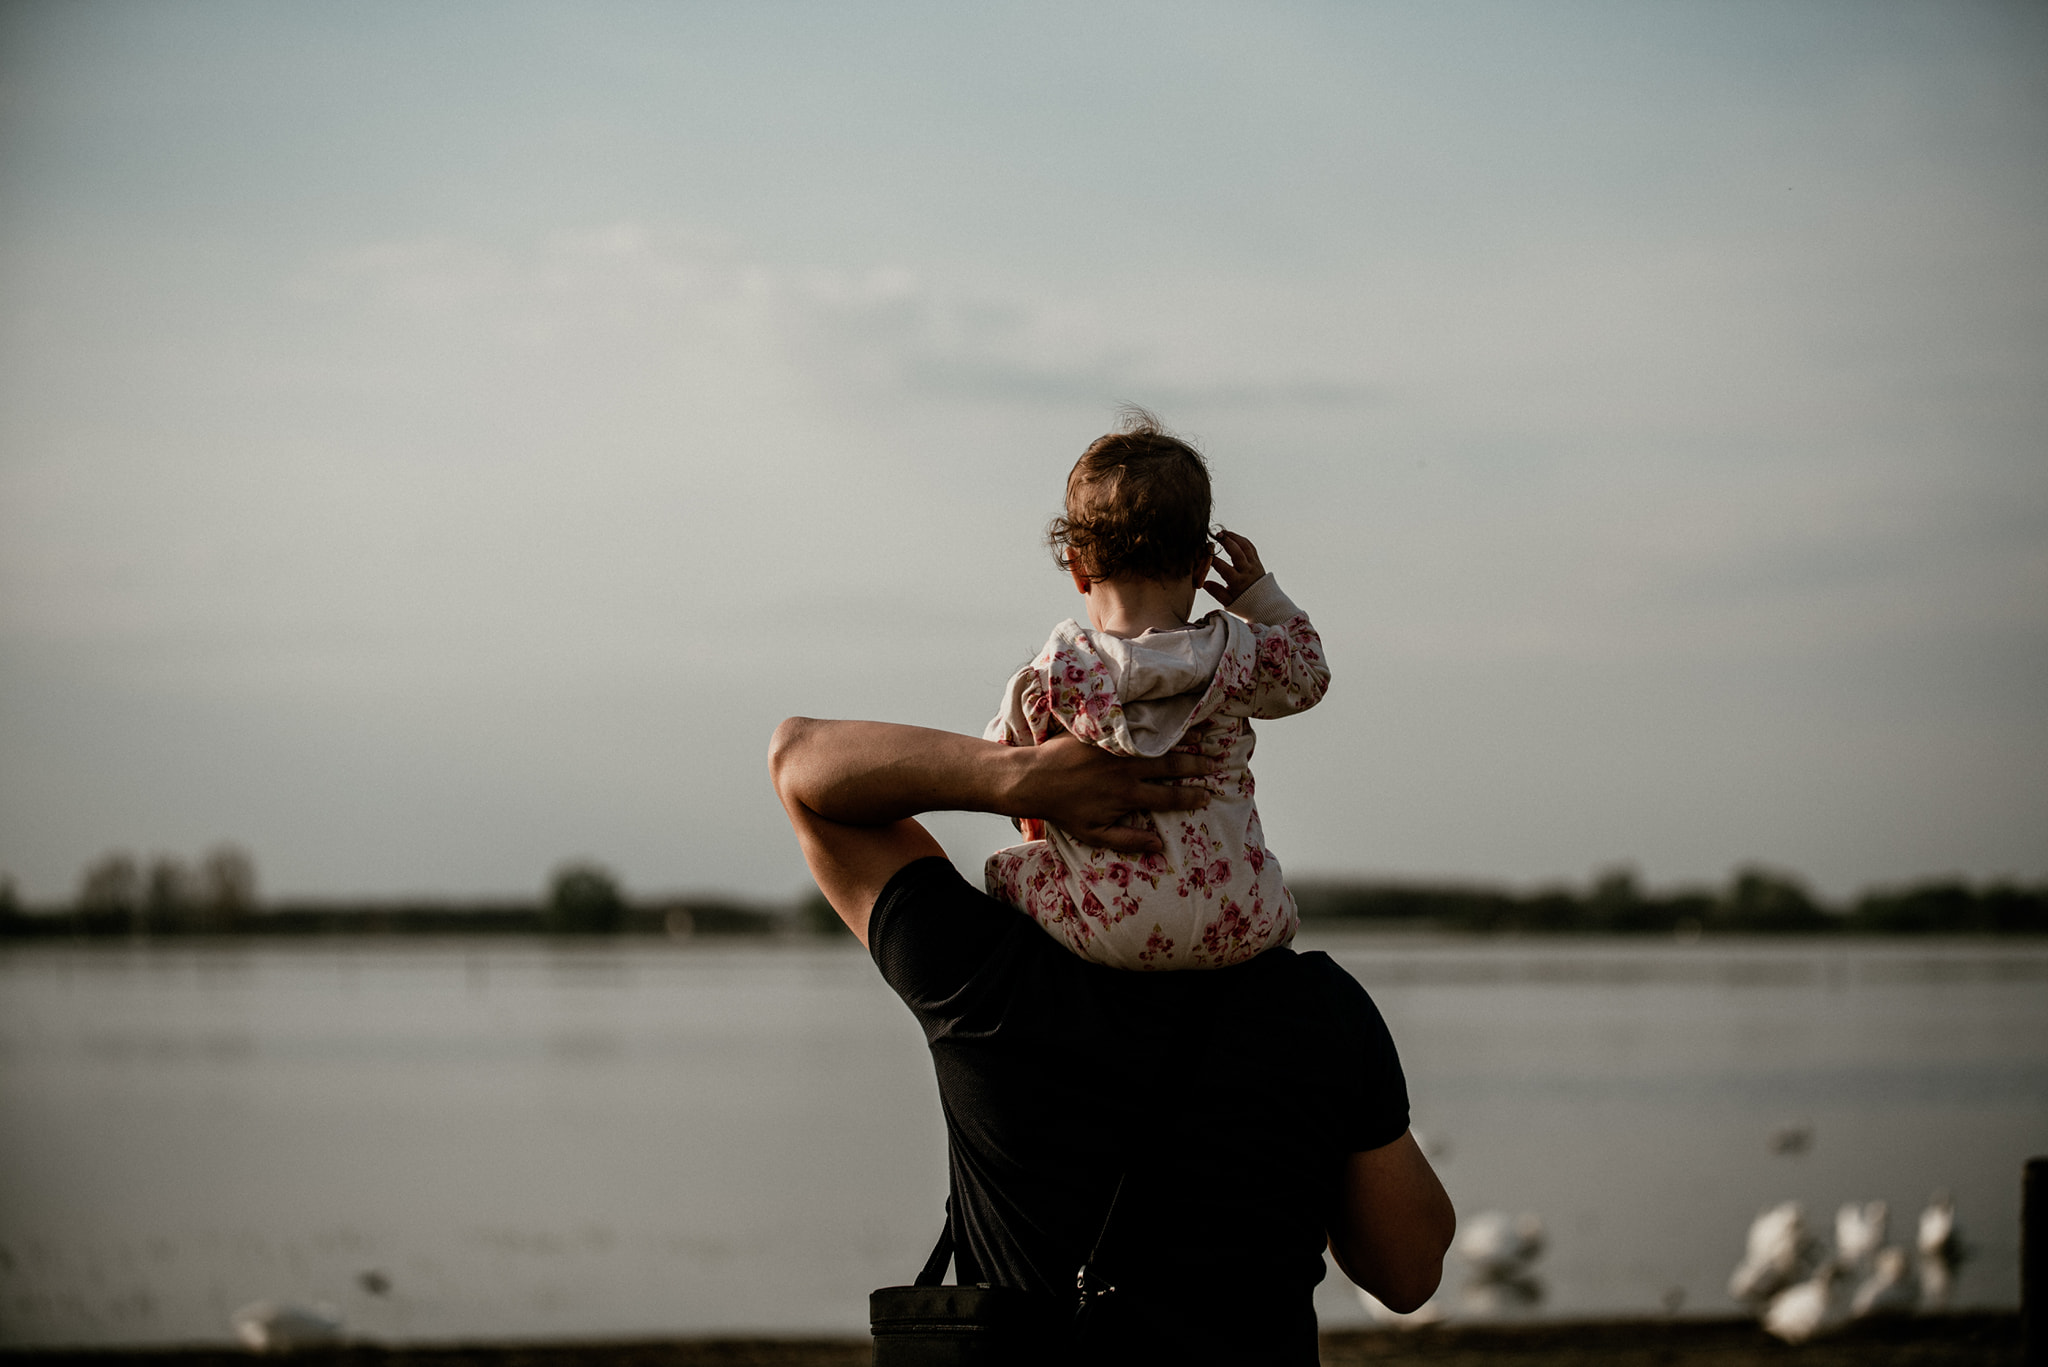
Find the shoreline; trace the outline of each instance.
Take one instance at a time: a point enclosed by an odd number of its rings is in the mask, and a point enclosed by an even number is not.
[[[1801,1346],[1785,1345],[1765,1334],[1752,1318],[1607,1320],[1435,1326],[1418,1330],[1344,1330],[1322,1335],[1321,1367],[1487,1364],[1544,1367],[1591,1363],[1609,1367],[1722,1367],[1793,1360],[1816,1367],[2018,1367],[2022,1360],[2021,1325],[2017,1311],[1960,1313],[1864,1321]],[[363,1344],[291,1354],[295,1360],[351,1367],[730,1367],[869,1367],[872,1346],[867,1338],[722,1338],[384,1345]],[[148,1348],[0,1348],[0,1358],[31,1359],[74,1367],[240,1367],[255,1355],[225,1345]]]

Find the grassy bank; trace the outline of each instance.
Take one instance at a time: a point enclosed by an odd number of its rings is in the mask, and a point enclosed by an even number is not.
[[[1322,1367],[1481,1367],[1564,1367],[1568,1364],[1622,1367],[1736,1367],[1742,1363],[1825,1367],[2019,1367],[2022,1348],[2017,1314],[1952,1315],[1863,1323],[1835,1336],[1796,1348],[1777,1342],[1746,1319],[1556,1323],[1504,1326],[1441,1326],[1416,1332],[1352,1331],[1324,1335]],[[295,1361],[339,1367],[868,1367],[871,1349],[865,1339],[711,1339],[703,1340],[366,1348],[296,1355]],[[163,1350],[84,1350],[8,1354],[71,1367],[247,1367],[249,1354],[225,1349],[167,1349]]]

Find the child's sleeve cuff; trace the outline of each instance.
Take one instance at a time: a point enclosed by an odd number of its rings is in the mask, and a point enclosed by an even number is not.
[[[1279,587],[1273,575],[1268,572],[1251,585],[1229,605],[1229,611],[1249,621],[1275,626],[1297,615],[1301,611]]]

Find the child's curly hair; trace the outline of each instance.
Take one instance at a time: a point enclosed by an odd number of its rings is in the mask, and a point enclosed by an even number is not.
[[[1153,414],[1133,404],[1123,408],[1117,430],[1099,438],[1087,448],[1068,475],[1065,514],[1052,520],[1047,540],[1061,566],[1079,568],[1092,582],[1123,576],[1167,581],[1191,574],[1210,551],[1211,483],[1204,458],[1194,447],[1167,431]]]

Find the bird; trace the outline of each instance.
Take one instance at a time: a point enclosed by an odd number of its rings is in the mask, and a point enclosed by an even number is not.
[[[1545,1231],[1540,1217],[1528,1211],[1513,1217],[1502,1211],[1485,1211],[1469,1220],[1457,1248],[1473,1273],[1461,1289],[1460,1300],[1463,1311],[1483,1318],[1535,1305],[1543,1299],[1545,1287],[1532,1268],[1545,1247]]]
[[[1917,1296],[1917,1285],[1906,1277],[1910,1266],[1906,1252],[1896,1245],[1878,1249],[1872,1260],[1872,1271],[1853,1293],[1849,1315],[1852,1320],[1903,1312],[1911,1308]]]
[[[1885,1202],[1877,1200],[1859,1206],[1852,1202],[1844,1204],[1837,1212],[1835,1224],[1835,1259],[1845,1272],[1853,1270],[1868,1262],[1884,1244],[1888,1225],[1888,1209]]]
[[[1916,1242],[1919,1257],[1920,1289],[1926,1305],[1934,1309],[1945,1307],[1952,1287],[1954,1272],[1962,1257],[1961,1243],[1956,1227],[1953,1201],[1945,1190],[1937,1190],[1919,1217]]]
[[[1804,1343],[1834,1323],[1832,1289],[1839,1272],[1834,1263],[1827,1262],[1811,1277],[1779,1292],[1771,1298],[1763,1313],[1762,1324],[1766,1331],[1789,1344]]]
[[[1529,1211],[1513,1218],[1501,1211],[1487,1211],[1474,1216],[1467,1225],[1458,1245],[1459,1252],[1479,1278],[1504,1280],[1522,1276],[1542,1253],[1545,1243],[1545,1231],[1540,1218]]]
[[[1785,1201],[1760,1213],[1748,1231],[1745,1255],[1731,1275],[1727,1288],[1731,1297],[1741,1301],[1764,1302],[1800,1280],[1813,1266],[1815,1243],[1806,1226],[1802,1209],[1797,1201]]]
[[[1796,1156],[1803,1154],[1811,1147],[1814,1136],[1814,1129],[1811,1123],[1802,1121],[1785,1124],[1773,1129],[1767,1141],[1767,1146],[1773,1154]]]
[[[1917,1228],[1917,1248],[1922,1258],[1939,1257],[1953,1257],[1956,1241],[1955,1214],[1953,1202],[1946,1190],[1937,1190],[1930,1199],[1930,1203],[1920,1215]]]
[[[342,1319],[334,1307],[324,1304],[309,1306],[258,1300],[237,1310],[230,1317],[230,1324],[243,1344],[256,1353],[284,1353],[303,1349],[337,1347],[345,1341]]]

